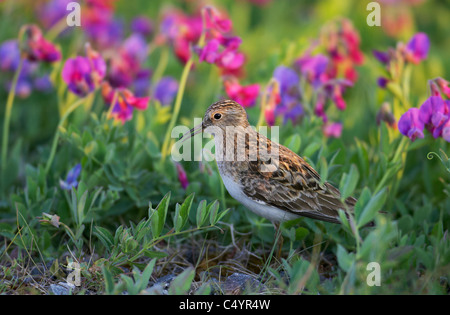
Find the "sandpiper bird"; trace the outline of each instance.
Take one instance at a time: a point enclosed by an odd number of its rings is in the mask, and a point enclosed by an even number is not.
[[[277,227],[282,222],[295,219],[301,216],[339,224],[339,209],[349,212],[353,211],[356,199],[349,197],[342,203],[339,190],[328,183],[321,183],[319,174],[303,159],[289,149],[277,143],[273,142],[250,127],[245,109],[235,101],[226,100],[213,103],[207,110],[201,124],[195,127],[181,137],[187,139],[203,131],[213,134],[215,141],[216,161],[225,186],[231,196],[253,212],[271,221]],[[229,151],[230,146],[235,149]]]

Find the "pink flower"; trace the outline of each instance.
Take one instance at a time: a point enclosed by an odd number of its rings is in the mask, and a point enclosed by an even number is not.
[[[160,28],[162,38],[167,41],[173,46],[175,54],[179,60],[186,64],[191,55],[190,46],[198,42],[202,32],[202,17],[198,14],[191,16],[187,15],[181,11],[175,10],[169,10],[164,16]]]
[[[254,84],[245,86],[241,86],[238,81],[226,81],[224,82],[226,92],[231,99],[237,102],[244,107],[249,107],[253,106],[259,93],[260,87],[258,84]]]
[[[343,19],[337,22],[331,23],[323,29],[322,40],[326,44],[327,55],[331,60],[329,68],[327,72],[329,78],[344,77],[348,80],[355,82],[358,76],[354,66],[361,65],[364,61],[364,56],[360,49],[360,37],[358,32],[354,27],[351,21],[346,19]]]
[[[442,137],[445,141],[450,142],[450,118],[443,126],[442,133]]]
[[[105,62],[99,53],[91,49],[88,45],[86,49],[87,57],[82,57],[78,56],[74,58],[69,58],[65,63],[62,72],[62,77],[71,92],[83,97],[90,93],[98,86],[99,86],[106,73],[106,64]]]
[[[125,40],[111,60],[110,65],[110,70],[108,76],[108,80],[113,87],[129,87],[138,76],[142,69],[142,65],[147,57],[147,45],[144,38],[138,34],[134,34]]]
[[[439,78],[435,79],[436,84],[437,84],[441,91],[446,97],[450,98],[450,82],[449,82],[442,78]]]
[[[176,164],[178,179],[183,189],[186,190],[187,186],[188,188],[189,183],[186,172],[185,171],[181,164],[177,163]]]
[[[150,97],[136,97],[132,92],[127,89],[121,88],[113,89],[108,83],[104,82],[102,85],[102,95],[107,105],[110,106],[112,105],[111,115],[117,120],[121,121],[123,124],[127,121],[132,119],[133,109],[143,110],[147,109]],[[117,93],[116,101],[113,105],[114,96]]]
[[[273,126],[275,123],[276,115],[275,117],[275,112],[277,108],[277,107],[282,101],[282,99],[280,93],[280,84],[276,81],[275,80],[275,84],[271,84],[268,88],[269,89],[267,102],[264,115],[267,123],[269,126]]]
[[[205,12],[206,22],[206,27],[207,29],[216,31],[220,33],[226,33],[232,30],[232,23],[230,19],[226,17],[223,13],[211,6],[208,6],[204,8]]]
[[[325,123],[323,127],[323,132],[326,137],[331,137],[338,138],[341,136],[343,127],[342,124],[343,123]]]
[[[61,60],[61,52],[57,49],[55,45],[48,41],[44,38],[40,29],[35,25],[27,25],[25,31],[27,39],[26,40],[24,50],[25,55],[28,60],[33,61],[55,62]]]

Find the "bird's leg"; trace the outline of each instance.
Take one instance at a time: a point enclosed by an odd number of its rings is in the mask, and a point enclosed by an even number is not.
[[[280,260],[284,241],[283,237],[281,233],[281,227],[280,229],[281,224],[278,222],[272,222],[273,226],[274,224],[275,234],[275,239],[274,246],[278,247],[277,254],[276,256],[277,260]]]

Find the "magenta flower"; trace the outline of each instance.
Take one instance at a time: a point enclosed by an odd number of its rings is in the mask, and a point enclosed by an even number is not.
[[[450,110],[448,103],[450,101],[445,101],[439,96],[432,96],[425,101],[420,108],[419,112],[419,116],[420,120],[424,123],[428,130],[432,133],[434,138],[438,138],[442,133],[442,128],[449,118]]]
[[[170,77],[163,77],[158,83],[155,88],[153,96],[156,99],[163,105],[170,105],[172,102],[175,96],[178,91],[178,83],[174,78]]]
[[[450,98],[450,82],[449,82],[442,78],[438,78],[434,80],[441,91],[446,97]]]
[[[107,3],[104,1],[97,1],[89,0],[83,8],[81,25],[84,30],[89,42],[91,42],[94,47],[102,51],[106,49],[113,49],[118,46],[123,37],[123,27],[122,23],[114,18],[112,5]]]
[[[187,186],[188,188],[189,183],[186,172],[185,171],[181,164],[177,163],[176,164],[178,179],[183,189],[186,190]]]
[[[342,123],[338,123],[337,122],[333,123],[325,123],[323,127],[323,132],[326,137],[332,137],[337,138],[341,137],[342,132],[343,128]]]
[[[24,47],[24,53],[27,59],[31,61],[42,61],[52,63],[61,60],[61,52],[57,49],[55,45],[48,41],[44,38],[40,29],[35,25],[27,25],[26,28],[26,39]]]
[[[445,122],[442,129],[442,137],[445,141],[450,142],[450,119]],[[450,104],[448,104],[449,105],[450,107]]]
[[[114,89],[107,83],[103,81],[102,88],[102,95],[105,102],[109,107],[114,100],[114,96],[117,91],[117,97],[112,109],[111,112],[112,117],[124,123],[129,120],[131,120],[134,109],[143,110],[147,109],[150,97],[137,97],[129,90],[124,88],[120,88]]]
[[[167,12],[163,18],[160,28],[162,37],[170,43],[173,47],[175,54],[179,60],[185,63],[188,61],[191,55],[190,46],[198,41],[202,32],[202,17],[199,15],[189,16],[180,11],[172,10]]]
[[[69,58],[64,65],[62,72],[63,79],[68,85],[69,90],[75,94],[83,97],[92,92],[100,84],[106,73],[106,63],[99,53],[93,50],[88,46],[86,50],[87,52],[87,57],[78,56],[74,58]]]
[[[208,6],[206,7],[205,8],[206,24],[206,28],[210,30],[219,32],[220,33],[226,33],[232,30],[232,23],[230,19],[213,7],[212,6]]]
[[[241,68],[244,63],[245,59],[244,55],[238,51],[238,49],[242,41],[239,37],[221,37],[219,38],[214,38],[208,41],[202,49],[198,50],[199,56],[199,61],[201,62],[205,61],[212,64],[215,64],[225,72],[229,72]]]
[[[430,46],[430,42],[428,36],[424,33],[418,33],[413,36],[406,46],[404,51],[406,60],[412,63],[417,64],[426,59],[427,58]]]
[[[398,123],[398,127],[400,132],[411,139],[411,141],[415,141],[417,137],[418,138],[424,138],[424,134],[423,132],[424,128],[424,124],[419,117],[419,108],[410,108],[406,113],[402,115]]]
[[[244,107],[250,107],[254,105],[257,98],[259,94],[260,86],[257,84],[253,84],[245,86],[241,86],[238,81],[225,81],[224,86],[225,84],[225,90],[229,97],[233,100],[237,102]]]
[[[117,54],[114,55],[110,62],[110,69],[108,75],[108,80],[113,87],[117,87],[128,88],[137,78],[139,73],[143,70],[142,66],[147,56],[147,45],[144,38],[138,34],[134,34],[127,38],[118,50]]]
[[[327,72],[328,77],[331,78],[343,77],[352,82],[356,82],[358,74],[354,66],[363,64],[364,56],[360,49],[360,37],[358,32],[354,27],[351,21],[347,19],[342,19],[335,22],[330,23],[322,30],[322,40],[325,46],[327,52],[326,56],[330,58],[330,63]]]

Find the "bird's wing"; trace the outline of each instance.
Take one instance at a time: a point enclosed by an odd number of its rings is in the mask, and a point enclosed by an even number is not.
[[[284,146],[273,143],[272,145],[269,139],[264,141],[270,142],[269,147],[277,145],[279,149],[279,159],[259,159],[256,161],[249,161],[249,168],[246,175],[241,177],[241,183],[244,192],[249,198],[284,210],[298,215],[335,223],[340,223],[338,210],[352,211],[357,200],[350,197],[343,203],[340,199],[340,191],[328,183],[321,184],[319,174],[305,161],[300,157]],[[270,171],[266,171],[271,166],[276,166]]]

